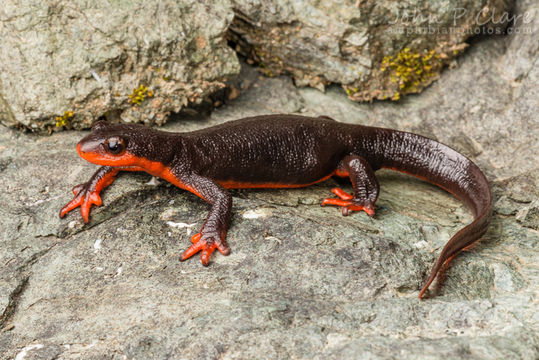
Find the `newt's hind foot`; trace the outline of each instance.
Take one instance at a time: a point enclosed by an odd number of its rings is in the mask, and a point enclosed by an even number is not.
[[[375,215],[374,206],[373,204],[361,204],[358,200],[354,200],[353,196],[339,188],[333,188],[331,191],[340,198],[339,199],[333,198],[326,198],[321,202],[321,206],[331,205],[340,206],[342,207],[342,212],[343,216],[348,216],[350,211],[364,211],[371,217]]]
[[[200,251],[201,253],[201,261],[204,266],[208,266],[209,264],[210,257],[214,250],[217,249],[224,255],[229,255],[230,249],[225,240],[225,234],[220,234],[217,232],[206,232],[202,231],[192,236],[191,241],[193,243],[180,257],[180,261],[184,261]]]

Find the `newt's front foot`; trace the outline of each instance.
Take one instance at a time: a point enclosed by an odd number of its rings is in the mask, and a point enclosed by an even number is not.
[[[230,249],[225,240],[225,231],[221,235],[217,232],[207,232],[203,231],[192,236],[191,241],[193,244],[180,256],[180,260],[184,261],[200,251],[201,251],[201,261],[204,266],[208,266],[211,255],[216,248],[225,256],[230,254]]]
[[[350,211],[365,211],[368,215],[372,217],[375,215],[374,206],[373,204],[363,204],[358,201],[360,200],[355,200],[352,195],[346,192],[339,188],[333,188],[331,191],[340,198],[339,199],[333,198],[327,198],[322,200],[321,206],[331,205],[340,206],[342,207],[342,212],[343,216],[348,216]]]
[[[81,208],[81,214],[83,219],[85,223],[89,223],[89,215],[91,206],[93,205],[102,206],[102,201],[98,192],[92,189],[88,183],[80,184],[74,187],[73,187],[72,191],[75,196],[72,200],[61,209],[59,215],[62,219],[67,213],[76,208],[80,206]]]

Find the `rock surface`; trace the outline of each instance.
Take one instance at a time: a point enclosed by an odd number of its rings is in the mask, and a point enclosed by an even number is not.
[[[256,60],[267,74],[291,73],[298,85],[310,85],[321,89],[329,83],[341,83],[353,100],[398,99],[402,94],[418,92],[437,78],[443,66],[463,50],[467,38],[485,28],[495,33],[505,28],[504,15],[513,2],[501,0],[466,0],[458,2],[416,0],[407,2],[379,1],[323,1],[275,0],[260,2],[238,0],[217,2],[188,0],[151,2],[139,1],[29,1],[4,0],[0,12],[0,120],[3,125],[39,132],[51,131],[56,128],[85,129],[98,118],[163,125],[170,112],[177,112],[188,106],[195,106],[225,86],[223,82],[239,73],[239,63],[233,50],[227,46],[225,37],[237,43],[237,50]]]
[[[218,2],[193,0],[148,2],[144,1],[33,1],[3,0],[0,11],[0,121],[5,125],[40,131],[53,128],[64,123],[70,128],[86,128],[98,118],[103,116],[113,119],[120,116],[124,121],[162,124],[169,112],[177,112],[190,103],[196,103],[224,86],[223,81],[239,72],[239,64],[235,54],[226,44],[223,37],[233,17],[227,2]]]
[[[88,178],[96,167],[78,158],[73,147],[85,133],[70,131],[43,138],[5,129],[0,134],[0,228],[0,358],[5,359],[145,358],[228,359],[259,358],[341,359],[346,358],[387,359],[530,359],[539,358],[538,253],[537,215],[539,211],[538,126],[539,72],[536,22],[517,26],[511,35],[477,42],[437,82],[420,95],[408,97],[399,103],[354,104],[340,88],[331,86],[325,94],[313,89],[296,89],[289,78],[259,78],[254,69],[244,68],[237,88],[248,89],[209,118],[168,122],[165,130],[186,131],[245,116],[266,113],[288,112],[317,115],[324,114],[346,122],[391,127],[420,133],[451,145],[474,159],[491,181],[495,199],[492,224],[482,242],[453,261],[441,286],[432,288],[429,299],[418,301],[417,293],[445,241],[471,218],[464,206],[442,190],[399,174],[380,171],[381,192],[374,220],[361,213],[343,218],[337,208],[320,208],[317,203],[329,194],[333,180],[303,189],[275,191],[253,190],[233,191],[234,215],[227,237],[233,252],[227,257],[215,254],[209,267],[204,269],[197,258],[180,264],[177,256],[189,245],[189,233],[199,229],[209,208],[198,198],[164,183],[154,186],[148,175],[126,174],[104,193],[104,206],[93,210],[91,223],[84,226],[77,212],[60,221],[56,213],[71,197],[70,188]],[[536,1],[520,1],[518,13],[530,12],[535,20],[539,11]]]
[[[263,71],[270,75],[287,73],[292,74],[297,85],[308,85],[322,89],[329,83],[342,84],[351,99],[358,101],[392,98],[396,100],[403,94],[419,92],[437,78],[444,65],[448,63],[466,47],[465,40],[473,35],[502,33],[506,24],[505,18],[512,2],[498,1],[470,0],[455,2],[422,0],[402,2],[372,0],[348,1],[333,0],[327,1],[275,0],[260,2],[233,0],[235,14],[230,33],[231,39],[238,44],[237,50],[259,63]]]

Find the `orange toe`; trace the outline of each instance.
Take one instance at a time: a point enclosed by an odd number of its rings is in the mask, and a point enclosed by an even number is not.
[[[348,200],[344,200],[345,197],[351,196],[351,195],[339,189],[333,189],[332,192],[341,198],[340,199],[332,198],[327,198],[322,200],[321,206],[331,205],[338,206],[342,207],[342,212],[343,216],[349,215],[350,211],[364,211],[371,217],[375,215],[374,206],[370,205],[363,206],[363,205],[356,204],[351,200],[352,198]]]
[[[180,256],[180,260],[183,261],[191,257],[195,254],[202,250],[204,244],[201,242],[197,242],[192,245]]]
[[[217,249],[224,255],[228,255],[230,253],[230,249],[227,245],[225,241],[219,237],[215,236],[207,235],[203,237],[201,232],[193,235],[191,239],[192,245],[180,256],[180,260],[183,261],[191,257],[196,253],[201,252],[201,261],[204,266],[208,266],[210,262],[210,258],[212,253]],[[224,231],[222,236],[224,239]]]
[[[341,199],[344,200],[352,200],[353,198],[353,196],[339,188],[334,188],[330,191],[333,193]]]

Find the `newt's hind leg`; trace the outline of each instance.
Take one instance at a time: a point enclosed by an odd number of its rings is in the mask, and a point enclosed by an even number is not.
[[[347,216],[350,211],[364,211],[370,216],[375,216],[374,205],[377,199],[379,192],[379,185],[373,170],[366,160],[359,156],[355,155],[349,155],[344,158],[338,166],[336,174],[340,176],[349,176],[354,190],[354,195],[349,194],[341,189],[336,187],[331,191],[340,198],[327,198],[322,201],[321,206],[329,205],[342,206],[342,215]]]

